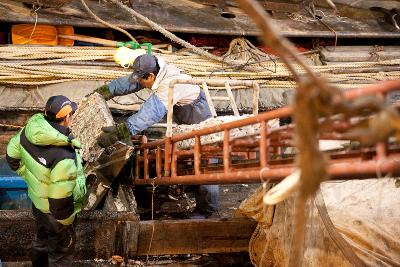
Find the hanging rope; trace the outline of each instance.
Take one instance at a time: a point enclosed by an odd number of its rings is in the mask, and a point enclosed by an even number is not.
[[[220,62],[228,65],[234,68],[236,68],[241,65],[247,62],[239,62],[225,59],[212,54],[187,42],[168,31],[160,25],[154,22],[148,18],[142,15],[131,8],[128,7],[119,1],[117,0],[107,0],[117,5],[128,12],[133,16],[143,21],[153,29],[161,33],[172,41],[177,43],[184,47],[185,47],[197,54],[205,57],[214,61]],[[256,68],[251,66],[243,66],[243,68],[247,70],[254,71],[260,71]]]
[[[130,33],[123,29],[117,26],[111,24],[105,21],[100,18],[94,13],[92,11],[87,5],[85,1],[83,0],[81,0],[81,2],[84,7],[89,14],[97,21],[111,28],[121,32],[128,36],[132,41],[137,42],[136,40]]]

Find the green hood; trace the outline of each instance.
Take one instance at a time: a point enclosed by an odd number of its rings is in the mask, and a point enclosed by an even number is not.
[[[78,140],[74,139],[69,141],[68,137],[60,132],[51,125],[45,118],[43,113],[39,113],[34,115],[29,119],[25,128],[25,134],[27,138],[32,144],[42,146],[52,145],[57,146],[65,146],[70,143],[76,148],[81,148],[81,145]]]

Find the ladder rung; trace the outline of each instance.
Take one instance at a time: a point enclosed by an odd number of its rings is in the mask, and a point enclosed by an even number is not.
[[[228,101],[231,99],[228,97],[212,97],[212,100],[219,101]]]

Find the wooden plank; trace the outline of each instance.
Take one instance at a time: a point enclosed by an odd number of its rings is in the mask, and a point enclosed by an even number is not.
[[[6,147],[11,137],[17,133],[21,129],[17,127],[23,127],[28,119],[35,113],[39,111],[35,110],[31,111],[27,110],[0,110],[0,155],[4,155],[6,152]]]
[[[76,231],[77,241],[75,247],[75,259],[84,260],[96,258],[108,259],[113,255],[119,255],[131,258],[142,255],[157,255],[180,254],[225,253],[248,252],[248,244],[256,225],[255,221],[245,218],[224,219],[188,220],[138,221],[137,215],[132,212],[116,212],[95,210],[82,212],[78,216]],[[29,259],[30,248],[33,235],[34,221],[30,210],[25,210],[2,210],[0,214],[0,255],[5,256],[2,260],[19,261]],[[152,238],[153,222],[154,224],[154,234]],[[152,241],[150,251],[148,245]]]
[[[94,210],[98,205],[106,194],[111,185],[120,172],[123,167],[133,152],[133,148],[120,142],[117,142],[106,150],[104,150],[98,159],[94,163],[90,163],[85,166],[85,173],[95,173],[94,181],[89,182],[86,198],[86,202],[84,205],[84,210]]]
[[[351,62],[380,61],[385,60],[400,59],[400,46],[342,46],[335,47],[325,47],[321,52],[321,60],[329,62]]]
[[[3,155],[5,155],[7,150],[7,145],[9,141],[18,131],[1,131],[0,129],[0,156]]]
[[[237,218],[233,219],[221,220],[216,219],[198,220],[175,220],[153,221],[144,221],[140,222],[140,230],[138,240],[138,255],[148,255],[184,254],[219,253],[244,252],[248,251],[248,244],[251,236],[256,226],[256,222],[252,220],[243,218]],[[151,245],[149,250],[150,241]]]
[[[233,95],[232,92],[231,88],[228,82],[225,84],[225,88],[230,101],[231,107],[233,111],[235,117],[236,116],[240,116],[235,100]]]
[[[161,25],[170,31],[210,34],[241,35],[255,36],[260,34],[251,19],[240,10],[236,5],[227,4],[232,1],[221,1],[226,4],[214,4],[183,0],[168,1],[158,0],[150,1],[130,0],[131,5],[136,11]],[[330,26],[335,32],[329,29],[321,23],[310,20],[309,14],[302,10],[299,19],[289,19],[286,12],[273,12],[272,16],[283,35],[291,37],[335,37],[335,33],[338,37],[362,37],[371,38],[375,37],[396,38],[400,37],[400,32],[396,30],[394,26],[373,16],[369,10],[357,9],[357,17],[352,18],[350,12],[348,17],[344,16],[342,11],[339,7],[340,17],[331,15],[323,18],[324,22]],[[79,0],[72,0],[71,3],[59,8],[43,8],[38,10],[37,22],[42,24],[65,25],[70,25],[82,27],[105,27],[89,16],[83,8]],[[149,26],[127,13],[116,8],[113,4],[94,0],[86,0],[87,4],[95,14],[113,24],[125,29],[138,30],[152,30]],[[36,17],[30,8],[18,2],[10,0],[1,0],[0,5],[0,21],[12,23],[35,23]],[[279,9],[283,6],[269,1],[262,2],[267,9]],[[324,8],[319,8],[326,14],[330,14],[332,10]],[[297,8],[288,8],[289,12]],[[361,24],[359,18],[362,18]]]
[[[213,117],[217,117],[217,113],[216,113],[214,105],[212,101],[211,95],[210,95],[208,87],[206,82],[203,82],[202,85],[202,87],[204,91],[209,108],[211,113]]]
[[[382,48],[383,51],[390,52],[399,52],[400,48],[400,46],[390,45],[392,46],[380,46],[362,45],[359,45],[355,46],[339,46],[333,47],[335,46],[329,46],[323,47],[323,51],[345,52],[363,51],[366,52],[370,51],[373,49]]]

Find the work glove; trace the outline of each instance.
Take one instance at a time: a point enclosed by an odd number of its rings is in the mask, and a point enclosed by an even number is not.
[[[130,140],[131,136],[127,125],[124,121],[124,123],[120,123],[113,126],[105,127],[102,128],[102,132],[97,140],[98,145],[101,147],[105,148],[110,146],[119,141],[130,143]]]
[[[95,90],[89,94],[84,97],[88,97],[95,93],[99,93],[106,101],[112,99],[114,97],[109,90],[108,86],[106,85],[102,85],[104,86],[99,87]]]
[[[78,203],[82,203],[87,192],[86,182],[86,178],[84,176],[76,179],[76,184],[73,193],[74,202]]]

